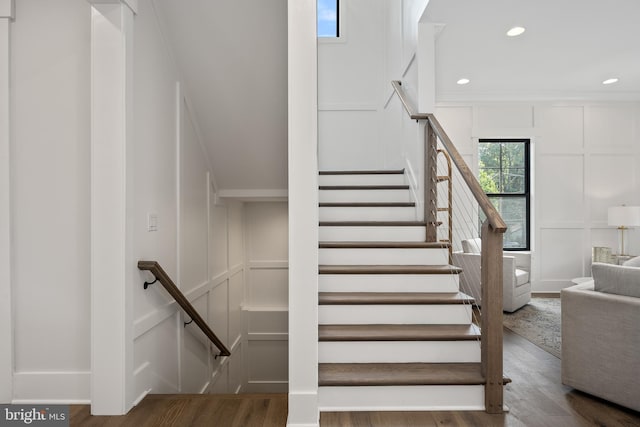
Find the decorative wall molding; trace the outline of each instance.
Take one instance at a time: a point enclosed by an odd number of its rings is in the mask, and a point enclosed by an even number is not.
[[[121,4],[125,5],[136,15],[138,11],[138,0],[87,0],[90,4],[94,5],[105,4]]]
[[[286,260],[275,260],[271,261],[248,261],[248,267],[250,270],[267,269],[287,269],[289,266],[289,262]]]
[[[379,110],[379,106],[374,104],[365,104],[337,103],[327,103],[318,105],[318,111],[322,112],[333,111],[340,111],[347,112],[351,111],[356,112],[375,112]]]
[[[15,19],[15,0],[0,0],[0,19],[5,18],[11,19]]]
[[[226,199],[233,199],[241,201],[253,202],[260,201],[286,201],[288,197],[288,189],[244,189],[240,190],[226,189],[222,189],[216,193],[217,198]]]

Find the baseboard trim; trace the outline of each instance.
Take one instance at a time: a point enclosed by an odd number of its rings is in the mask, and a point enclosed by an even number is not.
[[[319,427],[318,395],[317,391],[290,391],[288,397],[288,407],[289,409],[287,423],[287,427]]]
[[[91,382],[91,372],[21,372],[14,374],[13,378],[14,382],[14,397],[11,403],[18,404],[87,404],[91,402],[90,386]]]
[[[532,292],[532,297],[543,298],[560,298],[560,293],[561,292],[558,291],[554,292]]]

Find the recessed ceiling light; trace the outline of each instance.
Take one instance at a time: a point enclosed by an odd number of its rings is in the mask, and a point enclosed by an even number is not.
[[[508,30],[506,34],[508,35],[506,36],[513,37],[518,36],[524,33],[526,28],[517,26]]]
[[[465,85],[469,83],[471,81],[467,78],[462,78],[457,81],[458,86],[459,85]]]
[[[618,82],[619,79],[617,78],[610,78],[603,81],[602,84],[607,85],[612,84]]]

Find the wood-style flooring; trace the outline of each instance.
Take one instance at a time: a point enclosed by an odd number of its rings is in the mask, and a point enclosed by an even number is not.
[[[321,427],[424,427],[432,426],[475,427],[521,426],[532,427],[563,427],[584,426],[623,427],[640,426],[640,413],[629,410],[564,386],[560,382],[560,360],[521,337],[505,329],[504,338],[504,357],[505,375],[513,380],[505,389],[505,402],[510,411],[501,415],[491,415],[481,412],[444,411],[440,412],[366,412],[322,413],[320,420]],[[204,426],[219,427],[278,427],[286,425],[287,407],[287,395],[153,395],[146,398],[127,415],[118,417],[92,417],[88,405],[73,405],[70,411],[70,426],[120,427],[159,426],[192,427]]]

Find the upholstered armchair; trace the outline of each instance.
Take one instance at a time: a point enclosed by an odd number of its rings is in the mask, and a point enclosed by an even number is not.
[[[531,298],[530,267],[530,254],[518,252],[505,252],[503,256],[503,311],[512,312],[527,304]],[[478,305],[482,305],[481,296],[481,287],[480,283],[481,277],[481,238],[462,240],[462,252],[453,252],[453,263],[463,269],[460,277],[461,291],[474,297]]]

